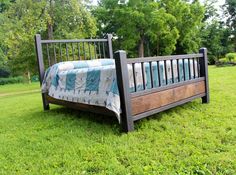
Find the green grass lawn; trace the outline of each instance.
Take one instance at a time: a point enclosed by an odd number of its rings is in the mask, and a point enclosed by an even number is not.
[[[51,106],[51,111],[43,112],[42,107],[41,96],[39,92],[18,95],[14,96],[12,95],[0,97],[0,174],[86,174],[136,174],[197,174],[201,175],[208,174],[227,174],[231,175],[236,174],[236,67],[226,67],[220,68],[210,67],[209,71],[211,100],[211,104],[202,104],[200,99],[187,104],[155,115],[149,118],[139,121],[135,123],[135,131],[128,134],[119,132],[119,126],[115,117],[108,117],[85,113],[56,106]],[[8,85],[0,87],[0,93],[7,93],[19,91],[25,91],[39,88],[37,84],[30,85]]]

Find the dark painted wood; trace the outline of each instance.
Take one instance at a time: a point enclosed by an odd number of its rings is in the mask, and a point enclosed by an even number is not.
[[[39,74],[40,86],[41,86],[43,81],[44,75],[44,66],[43,55],[42,51],[41,36],[37,34],[35,37],[35,43],[36,51],[38,66]],[[42,93],[42,97],[43,105],[44,110],[49,110],[49,104],[46,98],[46,94],[44,93]]]
[[[177,59],[192,58],[198,58],[203,57],[203,54],[201,53],[197,54],[193,54],[179,55],[164,56],[148,57],[138,58],[128,59],[127,62],[128,64],[137,63],[145,62],[156,61],[160,61]]]
[[[179,70],[180,72],[179,65],[179,59],[177,59],[177,70],[178,82],[180,82],[180,73]]]
[[[42,40],[41,42],[42,44],[49,43],[71,43],[86,42],[107,42],[107,39],[74,39],[72,40]]]
[[[109,116],[115,116],[115,113],[105,107],[102,107],[93,105],[85,104],[74,102],[67,101],[63,100],[56,99],[48,95],[46,95],[46,99],[47,99],[49,103],[59,105],[65,106],[69,108],[75,109],[83,111],[87,111],[99,114],[101,114]]]
[[[112,41],[112,34],[109,34],[107,35],[108,43],[109,57],[109,58],[113,58],[113,54]]]
[[[137,86],[136,77],[135,64],[132,64],[133,77],[134,83],[134,90],[136,93],[137,89]]]
[[[209,88],[208,73],[208,63],[207,50],[206,48],[202,48],[198,51],[203,54],[203,58],[200,58],[199,62],[200,66],[200,77],[205,77],[205,84],[206,96],[202,97],[202,102],[205,103],[209,103],[210,101]]]
[[[129,81],[128,72],[127,61],[126,52],[124,51],[118,51],[116,52],[115,53],[115,61],[117,78],[117,82],[119,90],[120,99],[122,112],[121,117],[121,123],[123,131],[127,132],[130,131],[134,130],[134,125],[131,113],[131,97],[129,91]]]
[[[143,86],[144,91],[146,88],[146,83],[145,74],[145,70],[144,63],[141,63],[142,74]]]
[[[158,79],[159,87],[163,86],[162,85],[161,82],[162,84],[161,79],[161,74],[160,67],[160,63],[161,62],[157,61],[158,75]]]
[[[151,83],[151,88],[155,87],[154,86],[153,74],[152,63],[153,62],[149,62],[150,75]]]
[[[174,73],[173,60],[171,60],[171,71],[172,79],[172,83],[174,83]]]

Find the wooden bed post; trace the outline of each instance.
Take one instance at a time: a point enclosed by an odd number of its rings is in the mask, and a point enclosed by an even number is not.
[[[200,51],[198,52],[203,54],[203,58],[201,58],[199,59],[200,67],[200,77],[205,77],[205,88],[206,96],[202,97],[202,103],[208,103],[210,102],[209,89],[208,71],[208,61],[207,52],[207,48],[202,48],[199,50]]]
[[[110,58],[113,59],[113,55],[112,42],[112,34],[109,34],[107,35],[108,41],[109,55]]]
[[[37,58],[39,73],[40,86],[41,86],[44,78],[44,67],[43,56],[42,49],[41,38],[40,34],[36,34],[35,37],[35,42],[36,50]],[[47,100],[46,99],[46,94],[44,93],[42,93],[42,97],[43,105],[44,110],[49,110],[49,104]]]
[[[119,90],[120,99],[122,112],[121,117],[121,123],[122,129],[123,131],[128,132],[134,130],[134,123],[131,112],[131,98],[129,90],[128,67],[127,69],[127,59],[126,52],[121,50],[116,52],[115,53],[115,62],[116,68],[117,82]]]

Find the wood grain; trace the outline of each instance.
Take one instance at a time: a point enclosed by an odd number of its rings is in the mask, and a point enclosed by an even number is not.
[[[201,81],[199,82],[193,83],[185,85],[170,89],[162,91],[137,97],[132,98],[131,101],[132,111],[132,115],[136,115],[150,110],[156,109],[181,100],[200,94],[205,93],[205,81]]]

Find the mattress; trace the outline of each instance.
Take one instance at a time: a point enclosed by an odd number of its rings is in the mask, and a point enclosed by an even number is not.
[[[112,111],[116,114],[118,120],[120,121],[120,113],[122,112],[120,106],[120,100],[116,77],[115,63],[113,59],[95,59],[97,60],[79,61],[72,61],[57,63],[50,67],[46,70],[42,86],[42,92],[56,99],[74,102],[105,107]],[[160,61],[158,67],[156,62],[148,63],[144,63],[145,75],[142,75],[141,63],[134,64],[136,77],[136,90],[139,91],[152,88],[151,77],[151,68],[153,73],[153,85],[154,87],[164,86],[178,82],[177,61],[173,59],[173,68],[174,78],[172,78],[171,65],[170,61],[166,61],[167,68],[164,70],[164,62]],[[180,81],[184,81],[184,71],[186,76],[186,80],[194,78],[194,70],[196,75],[198,75],[197,62],[192,59],[190,61],[190,73],[189,71],[188,60],[179,60],[179,71]],[[134,79],[132,65],[128,65],[129,82],[130,92],[134,92],[135,89],[134,84]],[[167,71],[168,80],[166,81],[165,71]],[[145,76],[145,84],[143,84],[143,76]],[[185,66],[182,66],[184,62]],[[161,75],[158,75],[159,71]]]

